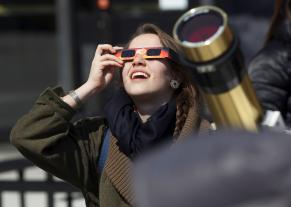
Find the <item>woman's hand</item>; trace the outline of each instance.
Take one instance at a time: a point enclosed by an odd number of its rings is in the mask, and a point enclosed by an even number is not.
[[[111,81],[113,79],[114,71],[115,68],[122,68],[123,66],[123,61],[113,55],[118,49],[122,49],[122,47],[113,47],[112,45],[108,44],[101,44],[103,45],[98,45],[95,54],[94,58],[92,62],[90,73],[87,81],[86,84],[95,91],[100,91],[104,89]]]
[[[91,67],[90,72],[88,79],[85,83],[75,90],[75,96],[77,96],[77,101],[70,95],[66,95],[61,99],[73,108],[77,109],[79,104],[77,102],[85,103],[87,99],[96,93],[102,90],[110,83],[113,78],[115,68],[123,68],[123,61],[113,55],[118,49],[122,49],[122,47],[114,47],[108,44],[101,44],[103,45],[98,45],[95,54]]]

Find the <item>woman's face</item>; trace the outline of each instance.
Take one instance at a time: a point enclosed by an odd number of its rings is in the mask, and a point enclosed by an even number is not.
[[[165,99],[166,97],[170,97],[173,93],[173,89],[171,88],[169,83],[173,76],[171,72],[170,67],[166,59],[153,59],[149,60],[143,58],[138,50],[133,61],[127,62],[126,61],[122,72],[122,76],[125,89],[130,96],[135,97],[142,97],[144,98],[149,97]],[[129,44],[129,48],[136,48],[159,47],[163,47],[158,36],[154,34],[143,34],[134,38]]]

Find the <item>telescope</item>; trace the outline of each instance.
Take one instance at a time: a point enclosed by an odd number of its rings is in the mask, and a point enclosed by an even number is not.
[[[190,68],[207,104],[214,121],[218,128],[232,128],[245,129],[251,131],[258,131],[263,118],[263,112],[250,81],[247,71],[244,66],[243,58],[238,43],[238,39],[228,24],[228,18],[225,12],[217,7],[208,5],[191,9],[180,17],[174,25],[173,34],[174,38],[183,48],[187,61],[191,66]]]

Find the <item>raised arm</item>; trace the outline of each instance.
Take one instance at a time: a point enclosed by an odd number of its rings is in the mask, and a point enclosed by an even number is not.
[[[44,170],[60,178],[69,182],[79,188],[89,184],[87,179],[90,172],[90,168],[96,166],[91,157],[95,156],[98,157],[98,152],[104,129],[102,120],[84,120],[72,125],[70,121],[74,113],[73,109],[71,108],[58,97],[60,94],[58,90],[48,89],[42,93],[31,110],[25,115],[17,121],[11,132],[10,138],[13,145],[27,158]],[[98,177],[97,173],[92,177]]]
[[[21,153],[41,168],[67,181],[80,188],[84,185],[92,185],[99,186],[93,180],[89,181],[87,176],[92,177],[97,176],[97,161],[101,140],[105,131],[104,120],[94,119],[86,119],[75,124],[70,123],[77,107],[76,100],[59,89],[54,89],[48,88],[39,97],[31,110],[17,121],[11,132],[11,143],[15,145]],[[84,103],[90,97],[104,89],[109,84],[113,77],[113,70],[117,67],[121,68],[123,64],[119,59],[112,55],[117,48],[110,45],[98,45],[88,79],[85,83],[75,90],[79,100]],[[89,176],[91,172],[96,172],[95,175]]]
[[[115,68],[123,68],[123,61],[113,55],[117,49],[121,49],[121,47],[114,47],[108,44],[103,45],[98,45],[95,54],[94,58],[92,62],[90,73],[87,81],[81,86],[75,90],[76,95],[81,102],[84,102],[90,97],[96,93],[101,91],[106,88],[113,78]],[[65,102],[70,106],[75,109],[78,107],[78,103],[69,95],[67,95],[62,98],[64,102]]]

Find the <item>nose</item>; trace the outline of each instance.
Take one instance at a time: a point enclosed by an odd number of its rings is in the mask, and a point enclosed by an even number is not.
[[[135,55],[135,56],[132,64],[135,65],[145,65],[146,63],[145,59],[142,54],[138,53]]]

